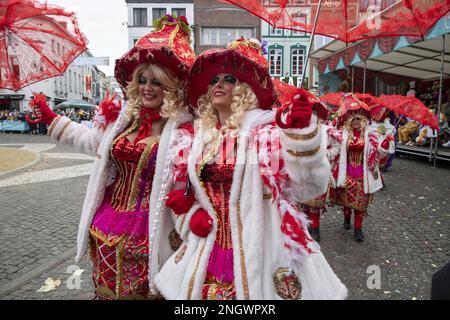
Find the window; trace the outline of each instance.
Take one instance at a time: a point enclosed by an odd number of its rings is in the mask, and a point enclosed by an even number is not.
[[[74,80],[73,78],[74,86],[74,93],[77,93],[78,92],[77,83],[77,75],[75,71],[74,73]]]
[[[292,16],[294,21],[303,25],[306,25],[307,23],[307,14],[302,13],[298,13]],[[293,31],[292,29],[292,36],[306,36],[306,34],[305,32],[297,31]],[[298,27],[301,28],[301,26]]]
[[[152,11],[152,17],[153,21],[158,19],[165,15],[166,13],[166,8],[153,8]]]
[[[291,76],[301,76],[303,70],[304,52],[305,52],[304,47],[302,47],[298,46],[298,47],[291,48]]]
[[[277,0],[264,0],[263,3],[264,6],[279,6],[279,4]]]
[[[133,16],[134,26],[140,27],[144,27],[147,26],[147,9],[145,8],[133,8]]]
[[[241,37],[241,36],[248,39],[254,37],[254,28],[213,28],[205,27],[207,28],[202,28],[201,45],[206,45],[223,46]]]
[[[292,6],[304,5],[308,5],[311,3],[308,3],[308,0],[292,0],[291,3]]]
[[[186,16],[186,9],[184,8],[173,8],[172,11],[172,15],[174,15],[178,17],[182,16]]]
[[[72,72],[73,71],[69,70],[69,91],[72,92]]]
[[[269,30],[269,36],[283,36],[283,29],[278,28],[274,28],[270,25],[268,26]]]
[[[282,67],[283,49],[281,48],[269,48],[269,71],[271,76],[282,76]]]
[[[82,92],[82,85],[81,74],[79,74],[78,76],[79,90],[80,95]]]

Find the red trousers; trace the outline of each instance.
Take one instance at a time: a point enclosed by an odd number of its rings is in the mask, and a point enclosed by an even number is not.
[[[354,228],[357,229],[361,229],[362,227],[363,216],[365,212],[363,211],[361,211],[355,210],[348,207],[343,207],[343,212],[345,219],[351,219],[352,210],[353,210],[354,214]]]
[[[304,208],[304,211],[305,213],[308,217],[310,221],[311,221],[310,226],[312,229],[318,229],[320,226],[320,209],[309,207],[308,208]]]

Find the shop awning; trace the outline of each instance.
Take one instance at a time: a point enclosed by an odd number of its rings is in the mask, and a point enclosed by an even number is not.
[[[351,46],[347,46],[341,41],[334,40],[311,53],[311,57],[318,60],[319,73],[323,74],[327,73],[350,66],[363,67],[366,60],[366,69],[423,80],[436,78],[440,76],[443,37],[445,36],[444,77],[450,77],[450,17],[444,17],[432,32],[429,33],[425,40],[408,37],[403,37],[372,39],[361,41]]]
[[[64,109],[68,108],[81,109],[88,111],[92,109],[95,109],[96,106],[95,105],[85,101],[81,100],[68,100],[56,105],[55,109]]]

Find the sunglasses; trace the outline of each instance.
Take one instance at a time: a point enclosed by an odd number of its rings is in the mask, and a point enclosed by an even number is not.
[[[236,84],[237,80],[234,76],[229,75],[225,75],[222,79],[217,76],[213,78],[210,82],[210,85],[214,85],[218,83],[219,81],[223,81],[225,82],[233,85]]]
[[[154,78],[151,80],[149,80],[143,76],[141,76],[138,81],[139,85],[147,85],[150,81],[150,84],[157,86],[161,86],[161,82],[158,80]]]

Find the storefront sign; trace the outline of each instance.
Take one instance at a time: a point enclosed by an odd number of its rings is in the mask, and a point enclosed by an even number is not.
[[[86,66],[91,65],[104,65],[109,66],[109,57],[80,57],[76,58],[72,64],[72,65],[76,66],[80,66],[82,65]]]
[[[24,99],[25,95],[16,94],[13,94],[9,95],[0,95],[0,99],[5,100],[20,100]]]

